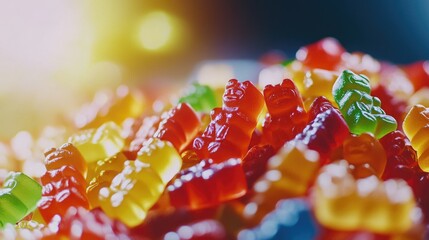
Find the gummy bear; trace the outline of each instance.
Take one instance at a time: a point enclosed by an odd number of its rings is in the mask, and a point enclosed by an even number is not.
[[[180,103],[179,105],[167,112],[161,116],[161,121],[156,132],[155,132],[153,136],[162,140],[171,142],[178,152],[182,152],[185,147],[191,142],[198,132],[200,124],[201,124],[199,119],[194,110],[186,103]]]
[[[135,138],[131,141],[129,149],[129,156],[127,155],[130,159],[134,159],[137,157],[137,153],[141,148],[143,144],[145,141],[153,136],[157,130],[160,122],[161,121],[160,117],[156,116],[152,116],[148,117],[145,117],[140,127],[136,133]]]
[[[31,212],[37,207],[37,203],[40,199],[42,194],[42,187],[34,180],[23,173],[19,172],[10,172],[4,182],[3,187],[0,191],[0,229],[4,227],[8,223],[14,224],[23,218]]]
[[[246,192],[247,188],[245,175],[241,163],[241,159],[230,159],[220,163],[214,163],[210,160],[202,160],[199,164],[188,169],[184,170],[179,173],[174,181],[168,188],[171,204],[176,207],[186,207],[192,209],[199,209],[217,205],[220,203],[243,196]]]
[[[349,129],[345,121],[339,112],[325,99],[321,98],[317,98],[312,105],[309,111],[311,117],[315,118],[306,126],[302,132],[295,137],[294,141],[300,141],[307,145],[309,149],[317,151],[320,156],[320,160],[322,165],[327,162],[330,156],[337,147],[341,146],[344,141],[349,135]]]
[[[355,134],[360,134],[366,132],[370,132],[378,139],[390,132],[396,130],[397,125],[396,121],[393,117],[386,115],[382,108],[380,107],[381,103],[379,99],[370,95],[371,87],[370,89],[369,79],[363,75],[358,75],[346,69],[335,82],[332,91],[333,96],[349,127],[351,132]]]
[[[90,163],[110,157],[121,151],[123,148],[125,143],[124,139],[121,135],[121,131],[120,127],[116,124],[112,122],[107,122],[96,129],[92,129],[84,130],[70,137],[69,140],[79,151],[87,162]]]
[[[320,167],[319,154],[315,151],[308,149],[306,145],[301,142],[288,142],[279,150],[277,154],[270,158],[268,162],[268,171],[260,178],[255,182],[253,189],[254,193],[247,202],[242,214],[248,226],[252,226],[258,224],[265,215],[274,209],[278,201],[285,198],[304,196],[314,180],[316,174]]]
[[[281,200],[277,205],[276,208],[265,217],[258,226],[252,229],[247,229],[240,232],[238,236],[239,240],[255,239],[264,240],[287,239],[292,239],[309,240],[316,239],[320,230],[318,223],[315,220],[309,205],[306,200],[298,198],[293,199]]]
[[[269,113],[265,119],[263,126],[263,142],[270,144],[276,149],[280,148],[286,141],[293,139],[296,135],[302,131],[307,123],[307,114],[304,109],[303,102],[299,93],[292,80],[286,78],[281,84],[273,85],[267,85],[264,89],[264,96],[266,105]]]
[[[99,192],[101,188],[105,187],[109,187],[114,177],[120,173],[124,166],[124,164],[127,159],[125,155],[121,153],[119,153],[114,156],[107,159],[98,161],[94,172],[94,176],[89,180],[88,186],[86,190],[88,199],[92,208],[100,207],[99,200]]]
[[[255,145],[249,150],[243,159],[243,169],[245,173],[247,182],[248,188],[252,188],[257,179],[263,175],[267,169],[268,160],[276,153],[275,149],[270,145],[265,145],[261,146]]]
[[[262,94],[250,81],[240,82],[232,78],[227,85],[223,97],[223,104],[222,108],[216,108],[211,111],[211,122],[205,130],[202,135],[196,138],[193,143],[193,148],[201,159],[210,158],[217,162],[221,162],[233,158],[240,158],[244,156],[246,152],[251,139],[252,134],[257,124],[257,119],[262,109],[264,103]]]
[[[385,169],[387,160],[385,152],[383,147],[378,140],[374,138],[370,133],[364,133],[360,135],[351,135],[347,138],[345,140],[343,144],[343,155],[344,159],[348,161],[351,167],[352,174],[357,178],[362,178],[374,175],[378,177],[381,177]]]
[[[179,103],[188,103],[195,111],[202,112],[208,112],[212,110],[214,108],[218,106],[217,99],[216,99],[214,91],[207,85],[203,85],[198,83],[194,83],[188,87],[185,91],[184,95],[179,99]]]
[[[48,171],[60,168],[65,165],[71,165],[75,169],[80,172],[81,175],[84,176],[86,175],[87,167],[86,163],[84,159],[78,150],[70,143],[64,143],[60,148],[56,149],[57,148],[52,148],[48,150],[44,153],[45,157],[45,165]]]
[[[404,120],[403,125],[403,129],[406,136],[410,139],[412,147],[417,151],[418,159],[418,163],[421,169],[426,172],[429,172],[429,145],[428,141],[429,127],[429,109],[421,105],[414,105],[409,111]]]
[[[404,100],[396,96],[385,87],[383,85],[379,85],[371,91],[372,95],[379,98],[381,102],[381,106],[382,108],[386,113],[386,114],[390,115],[395,118],[398,124],[398,128],[402,128],[403,119],[404,119],[406,113],[407,107],[407,102]]]
[[[40,178],[43,185],[42,198],[38,205],[38,209],[44,220],[48,222],[57,214],[61,216],[64,216],[69,207],[82,207],[88,209],[89,205],[85,190],[86,182],[82,174],[75,169],[70,165],[65,165],[58,169],[48,171]]]
[[[320,224],[326,227],[338,230],[350,231],[359,229],[379,233],[389,234],[392,233],[402,233],[411,228],[413,222],[411,213],[416,206],[412,190],[403,180],[389,180],[382,182],[375,176],[359,179],[355,179],[350,172],[350,167],[347,161],[343,160],[338,162],[327,165],[322,169],[316,181],[314,194],[312,195],[314,204],[314,210],[316,218]]]
[[[125,161],[123,170],[119,174],[114,177],[110,186],[101,188],[99,192],[99,202],[102,209],[109,217],[120,220],[128,226],[131,227],[138,225],[145,219],[147,212],[156,202],[164,191],[165,185],[157,172],[149,165],[138,160],[134,161]]]
[[[182,163],[182,159],[174,147],[169,142],[154,138],[151,138],[145,142],[139,152],[137,158],[137,160],[150,165],[160,177],[164,184],[166,184],[180,171]]]
[[[317,68],[306,72],[304,80],[304,88],[302,92],[302,96],[306,98],[313,99],[317,97],[322,96],[326,97],[329,101],[334,101],[332,94],[332,87],[334,83],[338,76],[336,72],[323,69],[317,69]]]
[[[332,38],[325,38],[315,43],[306,46],[299,49],[296,54],[296,59],[302,62],[306,66],[310,68],[319,68],[329,70],[335,70],[341,62],[341,57],[345,52],[344,48],[341,45],[336,39]]]

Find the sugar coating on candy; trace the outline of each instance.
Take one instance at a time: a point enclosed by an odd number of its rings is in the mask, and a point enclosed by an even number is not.
[[[276,149],[280,148],[285,142],[292,139],[303,130],[307,123],[308,116],[304,108],[302,99],[298,90],[292,80],[288,79],[284,79],[281,84],[274,85],[268,85],[265,87],[263,92],[268,112],[262,127],[262,141],[273,146]]]
[[[350,165],[344,160],[327,165],[322,169],[316,181],[314,194],[312,195],[314,202],[314,209],[316,218],[320,224],[329,228],[349,231],[358,229],[367,230],[373,232],[386,234],[395,233],[402,233],[411,228],[413,221],[411,217],[416,205],[412,190],[403,180],[393,180],[381,181],[375,176],[359,179],[355,179],[350,171]]]
[[[392,131],[396,130],[397,125],[396,121],[393,117],[386,115],[382,108],[380,107],[381,103],[379,99],[370,95],[371,90],[370,86],[369,79],[363,75],[358,75],[346,69],[338,78],[334,84],[332,91],[333,96],[349,127],[351,132],[355,134],[360,134],[366,132],[372,133],[376,138],[380,138]]]
[[[176,240],[174,239],[185,240],[185,239],[194,240],[202,239],[209,240],[222,240],[226,239],[226,233],[224,227],[219,222],[215,220],[207,219],[208,220],[203,220],[195,222],[190,223],[179,227],[174,231],[169,232],[164,235],[164,240]]]
[[[237,159],[230,159],[220,163],[215,163],[211,160],[203,160],[197,165],[182,171],[177,175],[175,180],[168,186],[169,195],[171,200],[171,204],[176,207],[184,207],[192,209],[200,209],[217,205],[223,202],[237,198],[244,195],[247,191],[246,178],[241,164],[241,160]]]
[[[309,205],[304,199],[297,198],[293,199],[281,200],[277,205],[276,208],[265,217],[258,226],[252,229],[248,229],[241,231],[238,235],[238,240],[258,239],[263,240],[286,239],[290,239],[291,236],[294,239],[310,240],[315,239],[319,232],[319,227],[315,220]]]
[[[214,108],[218,106],[217,99],[216,99],[214,91],[208,85],[204,85],[197,83],[193,83],[193,84],[186,88],[185,91],[184,95],[179,99],[179,103],[188,103],[194,109],[199,112],[208,112],[212,110]]]
[[[115,177],[109,187],[101,188],[99,192],[99,202],[101,207],[106,214],[114,219],[118,219],[128,226],[132,227],[141,223],[147,215],[147,211],[154,205],[161,195],[164,189],[165,185],[157,172],[147,164],[137,160],[135,161],[126,161],[123,170],[117,175]]]
[[[421,105],[414,105],[409,111],[404,120],[403,127],[404,132],[410,140],[413,147],[417,152],[418,158],[418,163],[421,169],[426,172],[429,172],[429,140],[428,136],[429,132],[429,109]]]
[[[38,205],[38,209],[44,220],[48,223],[57,214],[61,216],[64,216],[69,207],[80,207],[88,209],[89,208],[89,204],[86,193],[86,182],[82,174],[75,169],[70,165],[65,165],[61,168],[48,171],[41,178],[41,180],[43,185],[42,198]]]
[[[150,165],[159,175],[164,184],[166,184],[180,171],[182,164],[182,159],[176,149],[172,146],[170,142],[165,141],[154,138],[151,138],[145,142],[139,152],[137,158],[137,160]]]
[[[309,149],[306,145],[301,142],[289,142],[282,147],[274,156],[269,159],[267,172],[254,183],[253,190],[254,194],[251,196],[243,210],[243,216],[250,226],[258,223],[266,214],[274,209],[278,201],[285,198],[304,196],[314,180],[316,174],[320,167],[319,154],[315,151]]]
[[[44,153],[45,157],[45,165],[47,170],[51,170],[60,168],[65,165],[71,165],[84,176],[87,170],[87,166],[85,161],[79,151],[70,143],[65,143],[59,148],[52,148],[48,150]]]
[[[158,138],[162,140],[171,142],[177,151],[182,152],[187,145],[191,142],[198,132],[201,123],[195,111],[186,103],[180,103],[169,111],[161,115],[161,121],[156,132],[154,133],[153,137]]]
[[[251,139],[252,134],[256,126],[258,116],[262,109],[264,102],[261,92],[249,81],[242,82],[232,79],[227,83],[223,97],[223,103],[222,108],[217,108],[213,109],[210,115],[211,121],[201,136],[197,137],[193,143],[193,148],[201,159],[208,158],[212,159],[216,162],[221,162],[233,158],[240,158],[244,156],[246,152]]]
[[[121,151],[123,149],[125,142],[121,135],[121,131],[120,127],[116,124],[112,122],[106,122],[98,128],[94,129],[84,130],[70,137],[69,140],[79,151],[87,162],[90,163],[110,157]]]

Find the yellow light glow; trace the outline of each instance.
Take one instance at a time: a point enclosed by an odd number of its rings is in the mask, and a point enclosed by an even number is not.
[[[173,28],[172,27],[172,23],[170,18],[165,12],[155,11],[157,12],[152,12],[148,14],[143,18],[139,28],[139,41],[143,48],[150,50],[157,50],[166,45],[171,37]]]

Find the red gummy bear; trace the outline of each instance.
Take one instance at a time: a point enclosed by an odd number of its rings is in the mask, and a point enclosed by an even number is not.
[[[123,153],[131,160],[135,160],[137,156],[138,151],[142,148],[144,142],[154,135],[158,127],[161,120],[158,116],[151,116],[143,119],[140,127],[136,133],[135,138],[131,141],[129,149]]]
[[[211,111],[211,121],[201,136],[196,138],[193,143],[193,147],[200,159],[209,158],[216,162],[221,162],[233,158],[242,158],[247,151],[254,130],[257,124],[257,118],[261,111],[264,103],[263,97],[260,91],[249,81],[242,82],[232,79],[227,83],[223,98],[223,104],[222,108],[216,108]]]
[[[245,175],[242,167],[240,159],[230,159],[221,163],[213,164],[211,160],[203,160],[197,165],[182,171],[178,174],[176,179],[168,188],[171,204],[176,207],[186,207],[192,209],[201,209],[217,205],[220,203],[243,196],[246,193],[247,187]]]
[[[262,146],[255,146],[251,148],[243,159],[243,167],[246,177],[247,184],[249,189],[253,189],[252,188],[257,179],[263,175],[267,170],[267,165],[268,161],[276,152],[274,148],[270,145],[264,145]]]
[[[186,103],[180,103],[179,105],[162,115],[162,119],[159,125],[157,130],[153,136],[162,140],[171,142],[178,152],[182,152],[184,149],[197,134],[201,123],[195,111]]]
[[[83,175],[85,175],[87,170],[87,166],[85,161],[83,157],[79,151],[70,143],[65,143],[59,148],[51,148],[44,152],[45,158],[45,165],[48,171],[51,170],[60,168],[65,165],[70,165],[72,166]]]
[[[319,68],[329,70],[335,70],[341,62],[341,57],[345,51],[345,50],[337,40],[333,38],[325,38],[317,42],[303,47],[299,49],[296,55],[297,60],[301,61],[304,65],[310,68]]]
[[[89,205],[85,190],[86,184],[84,177],[75,169],[69,165],[65,165],[59,169],[47,171],[41,178],[41,181],[43,185],[42,194],[42,198],[38,205],[39,211],[46,222],[48,222],[57,214],[61,216],[64,216],[69,207],[82,207],[88,209]]]
[[[378,85],[377,87],[372,90],[371,89],[371,94],[374,96],[379,98],[381,102],[381,106],[382,108],[386,113],[386,114],[390,115],[395,118],[398,124],[398,128],[402,130],[402,123],[407,112],[407,102],[399,98],[398,98],[385,87],[382,85]]]
[[[329,101],[321,99],[320,100],[316,99],[309,109],[312,116],[315,113],[320,112],[304,129],[302,132],[295,137],[294,141],[300,141],[307,145],[309,149],[317,151],[320,156],[320,161],[322,165],[326,163],[329,160],[330,156],[337,147],[341,146],[344,141],[350,134],[348,126],[344,119],[337,109],[330,105]],[[322,111],[322,109],[327,109],[326,111]]]
[[[285,142],[292,139],[303,130],[306,125],[308,120],[308,116],[304,108],[302,99],[298,90],[292,80],[286,78],[281,84],[273,85],[267,85],[264,89],[264,96],[269,115],[266,116],[263,126],[263,142],[270,144],[276,149],[280,148]]]

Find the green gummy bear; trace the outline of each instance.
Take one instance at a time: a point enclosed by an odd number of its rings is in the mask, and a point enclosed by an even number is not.
[[[28,176],[23,173],[19,172],[10,172],[3,185],[3,189],[0,190],[0,229],[7,223],[15,224],[17,222],[34,210],[37,206],[38,201],[41,199],[42,193],[42,186],[34,180]]]
[[[333,85],[332,94],[349,127],[351,132],[355,134],[361,134],[367,132],[373,133],[375,137],[379,139],[388,133],[397,129],[397,121],[392,117],[386,114],[381,107],[381,103],[379,99],[370,95],[371,89],[369,79],[365,76],[356,74],[349,70],[344,70]]]
[[[184,95],[179,99],[179,103],[185,102],[192,106],[193,109],[198,112],[209,112],[214,108],[218,106],[218,103],[216,99],[214,91],[208,86],[206,85],[202,85],[197,83],[193,83],[195,84],[190,85],[185,91]]]

